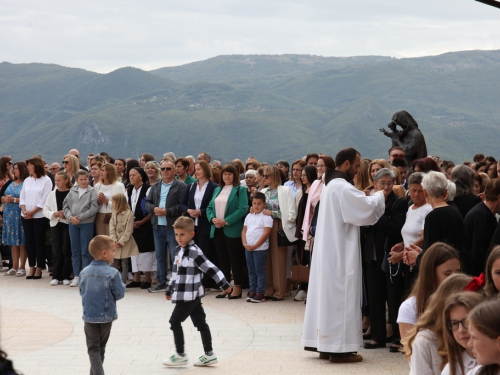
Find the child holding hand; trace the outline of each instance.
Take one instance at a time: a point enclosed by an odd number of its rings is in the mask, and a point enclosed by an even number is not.
[[[246,216],[242,233],[242,239],[243,245],[246,249],[245,254],[247,263],[250,288],[246,301],[256,303],[265,302],[264,294],[266,286],[266,262],[269,245],[269,238],[273,225],[273,217],[263,214],[266,204],[266,198],[263,193],[257,192],[252,199],[252,208],[251,213]]]
[[[206,316],[200,299],[204,296],[204,288],[201,281],[203,273],[214,279],[219,287],[229,293],[231,292],[231,287],[220,270],[206,258],[202,251],[192,240],[195,235],[193,219],[182,216],[175,221],[173,226],[176,240],[179,246],[172,270],[172,276],[166,289],[166,300],[172,300],[175,306],[169,321],[174,335],[174,340],[177,352],[162,362],[166,366],[182,366],[188,364],[188,358],[184,351],[184,337],[181,323],[190,317],[194,325],[201,334],[205,354],[201,356],[194,366],[207,366],[217,363],[217,358],[213,351],[211,333],[206,321]]]

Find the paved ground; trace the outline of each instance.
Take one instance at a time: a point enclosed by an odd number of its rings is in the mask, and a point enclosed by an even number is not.
[[[168,320],[173,307],[161,294],[152,294],[142,290],[131,289],[127,292],[125,298],[118,302],[119,319],[114,322],[106,353],[105,368],[106,374],[132,375],[171,374],[190,372],[217,374],[330,374],[408,374],[408,365],[401,354],[389,353],[388,349],[360,350],[364,358],[363,363],[340,365],[319,359],[317,354],[303,351],[300,342],[305,304],[288,299],[284,301],[253,304],[240,300],[214,299],[216,293],[209,293],[203,300],[208,322],[212,330],[214,349],[220,362],[211,368],[196,368],[191,365],[202,352],[202,344],[198,333],[190,321],[185,322],[186,351],[190,358],[190,365],[185,368],[167,368],[161,365],[161,359],[173,352],[173,337],[168,325]],[[83,329],[81,302],[77,288],[61,286],[53,287],[49,286],[50,277],[44,275],[41,280],[27,280],[23,278],[6,277],[1,274],[0,279],[0,345],[14,362],[16,368],[26,375],[76,375],[90,373]]]

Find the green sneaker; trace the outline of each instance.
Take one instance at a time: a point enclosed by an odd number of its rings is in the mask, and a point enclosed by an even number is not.
[[[198,361],[194,363],[194,366],[202,367],[204,366],[208,366],[217,363],[217,358],[215,354],[209,355],[203,354],[205,355],[200,356]]]
[[[183,357],[177,354],[172,354],[169,358],[162,360],[162,364],[166,366],[184,366],[188,364],[188,359],[187,354]]]

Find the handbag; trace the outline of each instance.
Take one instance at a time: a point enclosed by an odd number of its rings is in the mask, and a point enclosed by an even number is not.
[[[103,224],[109,224],[110,220],[111,220],[112,214],[110,213],[106,213],[104,217],[103,218]]]
[[[294,242],[289,241],[284,231],[281,226],[281,219],[277,219],[278,221],[279,226],[277,234],[277,237],[278,247],[285,247],[293,245]]]
[[[303,253],[305,250],[304,248],[301,253],[300,260],[299,258],[298,264],[294,265],[291,266],[291,281],[294,282],[306,283],[309,282],[309,266],[307,265],[302,265]]]

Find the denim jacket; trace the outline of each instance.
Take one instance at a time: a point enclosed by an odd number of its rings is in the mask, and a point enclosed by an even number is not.
[[[116,301],[123,298],[125,293],[125,286],[118,271],[106,262],[101,260],[93,260],[90,265],[86,267],[80,272],[79,287],[83,308],[83,321],[90,323],[103,323],[110,322],[117,319]]]

